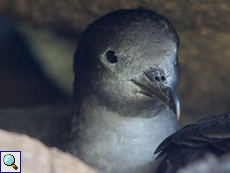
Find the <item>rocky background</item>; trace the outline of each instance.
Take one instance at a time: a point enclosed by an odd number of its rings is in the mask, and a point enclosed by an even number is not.
[[[229,89],[230,83],[230,48],[230,2],[227,0],[195,0],[191,1],[177,0],[172,1],[164,0],[138,0],[134,1],[120,0],[105,1],[83,0],[0,0],[0,6],[0,110],[0,127],[3,129],[26,134],[30,136],[35,137],[49,146],[57,146],[56,140],[61,134],[64,129],[68,128],[68,124],[71,113],[71,95],[73,78],[72,67],[72,58],[80,35],[89,23],[109,12],[120,9],[143,7],[153,10],[169,19],[175,27],[180,38],[179,59],[181,67],[181,78],[178,91],[181,102],[181,121],[182,126],[195,121],[203,117],[220,113],[230,110],[230,93]],[[59,109],[55,109],[51,105],[55,105]]]

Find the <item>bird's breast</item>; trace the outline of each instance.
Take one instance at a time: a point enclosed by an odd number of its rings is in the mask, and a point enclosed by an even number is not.
[[[91,114],[91,116],[84,117],[84,120],[80,120],[82,124],[80,129],[76,133],[75,140],[73,143],[74,147],[70,147],[77,151],[77,155],[88,164],[103,172],[142,172],[146,173],[151,172],[154,168],[154,164],[156,156],[153,154],[156,148],[162,140],[177,130],[177,125],[176,118],[170,110],[165,109],[162,114],[152,118],[142,118],[122,117],[115,113],[108,112],[104,109],[94,109],[95,114]],[[174,126],[170,125],[171,128],[164,128],[168,123],[176,125]]]

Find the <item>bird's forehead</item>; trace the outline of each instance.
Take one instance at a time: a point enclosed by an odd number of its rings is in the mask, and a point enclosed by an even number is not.
[[[135,40],[129,39],[120,40],[120,44],[111,47],[116,54],[120,59],[121,60],[134,61],[139,62],[137,61],[142,61],[142,63],[146,63],[150,65],[163,65],[163,63],[167,63],[167,61],[176,61],[175,56],[177,53],[177,43],[176,43],[172,40],[165,38],[154,38],[142,39],[144,38],[136,39],[137,38],[133,39]]]
[[[141,54],[141,56],[150,55],[158,56],[164,54],[174,54],[177,50],[177,43],[174,38],[173,40],[175,33],[170,32],[166,29],[162,27],[154,27],[150,25],[144,26],[146,25],[139,25],[135,26],[131,26],[123,28],[121,28],[114,33],[113,32],[114,35],[108,38],[109,40],[108,45],[118,54],[124,55]],[[139,56],[134,56],[137,57]]]

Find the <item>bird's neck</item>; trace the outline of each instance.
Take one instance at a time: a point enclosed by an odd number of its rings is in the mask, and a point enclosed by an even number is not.
[[[104,106],[98,105],[92,97],[92,101],[83,101],[79,111],[79,115],[75,115],[74,124],[77,124],[77,127],[73,129],[74,139],[72,145],[75,145],[76,151],[70,151],[82,159],[87,163],[102,172],[152,172],[156,156],[153,153],[161,141],[178,129],[178,124],[176,118],[171,110],[165,109],[156,116],[149,118],[142,118],[142,115],[136,117],[122,116],[116,112],[109,110]],[[143,117],[147,117],[144,114]]]

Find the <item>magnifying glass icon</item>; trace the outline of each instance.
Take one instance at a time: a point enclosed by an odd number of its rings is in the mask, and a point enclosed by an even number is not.
[[[16,171],[18,168],[15,164],[15,159],[13,155],[9,154],[8,154],[4,156],[3,160],[4,164],[8,166],[12,166]]]

